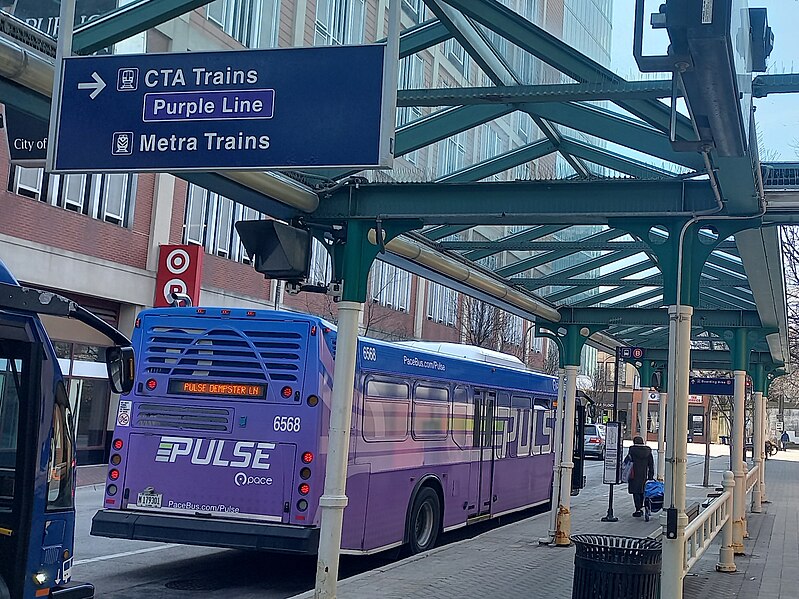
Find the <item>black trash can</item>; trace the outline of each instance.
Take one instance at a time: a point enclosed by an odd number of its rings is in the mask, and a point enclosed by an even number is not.
[[[657,599],[659,595],[661,564],[661,541],[644,538],[635,538],[605,535],[578,535],[571,538],[576,547],[572,599]]]

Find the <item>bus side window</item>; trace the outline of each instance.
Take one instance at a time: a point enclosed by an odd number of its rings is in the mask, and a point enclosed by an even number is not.
[[[412,421],[412,434],[415,439],[445,439],[449,431],[449,388],[423,384],[417,384],[414,389]]]
[[[525,457],[530,455],[531,441],[532,436],[530,430],[532,421],[531,408],[531,398],[527,396],[513,395],[511,399],[511,410],[515,423],[515,433],[510,436],[511,440],[515,440],[516,457]]]
[[[73,468],[72,419],[65,390],[62,382],[58,382],[53,415],[52,431],[50,443],[50,455],[47,473],[48,486],[47,507],[48,511],[71,508],[73,503],[72,484]]]
[[[386,380],[372,379],[366,379],[364,390],[364,403],[362,427],[362,435],[365,441],[404,441],[408,435],[410,413],[409,386],[405,383]]]
[[[453,395],[452,418],[451,430],[453,440],[459,447],[465,449],[473,446],[473,423],[468,388],[457,384],[454,389]]]

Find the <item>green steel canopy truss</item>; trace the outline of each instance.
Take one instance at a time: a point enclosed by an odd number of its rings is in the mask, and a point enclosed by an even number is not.
[[[785,293],[776,223],[799,221],[799,166],[764,166],[762,181],[755,143],[739,156],[722,155],[711,142],[683,151],[698,139],[692,116],[670,108],[670,98],[685,95],[684,88],[673,88],[670,72],[646,81],[628,81],[495,0],[424,0],[433,18],[401,32],[399,57],[406,58],[454,38],[494,86],[469,88],[399,89],[398,107],[430,108],[428,113],[396,130],[395,156],[432,148],[444,140],[518,112],[537,127],[529,140],[430,180],[411,182],[397,170],[360,179],[347,172],[290,173],[295,179],[320,196],[319,207],[309,215],[276,198],[213,172],[180,176],[280,219],[341,226],[349,222],[413,222],[423,230],[404,237],[459,264],[467,264],[498,282],[560,308],[561,323],[601,327],[619,342],[643,346],[661,354],[668,343],[663,266],[669,255],[657,249],[693,215],[713,214],[718,218],[733,214],[754,218],[748,227],[728,228],[710,220],[695,242],[714,244],[697,277],[694,334],[697,346],[696,363],[709,366],[730,363],[719,330],[742,328],[760,331],[754,361],[780,364],[788,357]],[[74,38],[74,53],[89,54],[207,4],[209,0],[137,0],[77,29]],[[3,71],[0,75],[0,101],[47,119],[49,92],[33,88],[23,76]],[[4,16],[0,44],[31,44],[45,56],[54,57],[53,42]],[[799,75],[759,75],[753,82],[754,97],[799,91]],[[514,71],[506,53],[509,47],[541,62],[549,74],[544,83],[529,84],[529,74]],[[450,276],[388,253],[383,258],[444,284],[455,285]],[[543,166],[528,180],[484,181],[537,160]],[[480,297],[518,313],[518,308],[484,293]],[[763,213],[764,192],[774,207]],[[653,227],[644,237],[640,222]]]

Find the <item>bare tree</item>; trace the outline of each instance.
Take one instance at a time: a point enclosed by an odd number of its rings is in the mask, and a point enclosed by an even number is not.
[[[467,344],[495,350],[501,347],[510,337],[510,314],[478,299],[463,294],[461,305],[461,328],[464,334],[464,339]]]
[[[548,339],[546,346],[547,346],[547,350],[544,363],[544,370],[547,374],[554,375],[558,375],[559,365],[559,350],[556,343]]]
[[[612,406],[612,390],[613,384],[608,375],[606,364],[602,363],[601,366],[594,369],[591,378],[591,389],[584,391],[595,403],[595,409],[597,413],[601,413]]]

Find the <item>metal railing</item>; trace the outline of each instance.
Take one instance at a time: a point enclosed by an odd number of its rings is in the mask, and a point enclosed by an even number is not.
[[[732,474],[730,473],[729,481],[725,479],[724,492],[713,500],[685,529],[685,558],[684,573],[688,572],[704,553],[718,534],[731,521],[733,510],[733,491]]]
[[[752,491],[755,485],[759,483],[759,466],[755,465],[748,472],[746,476],[746,492],[747,494]]]

